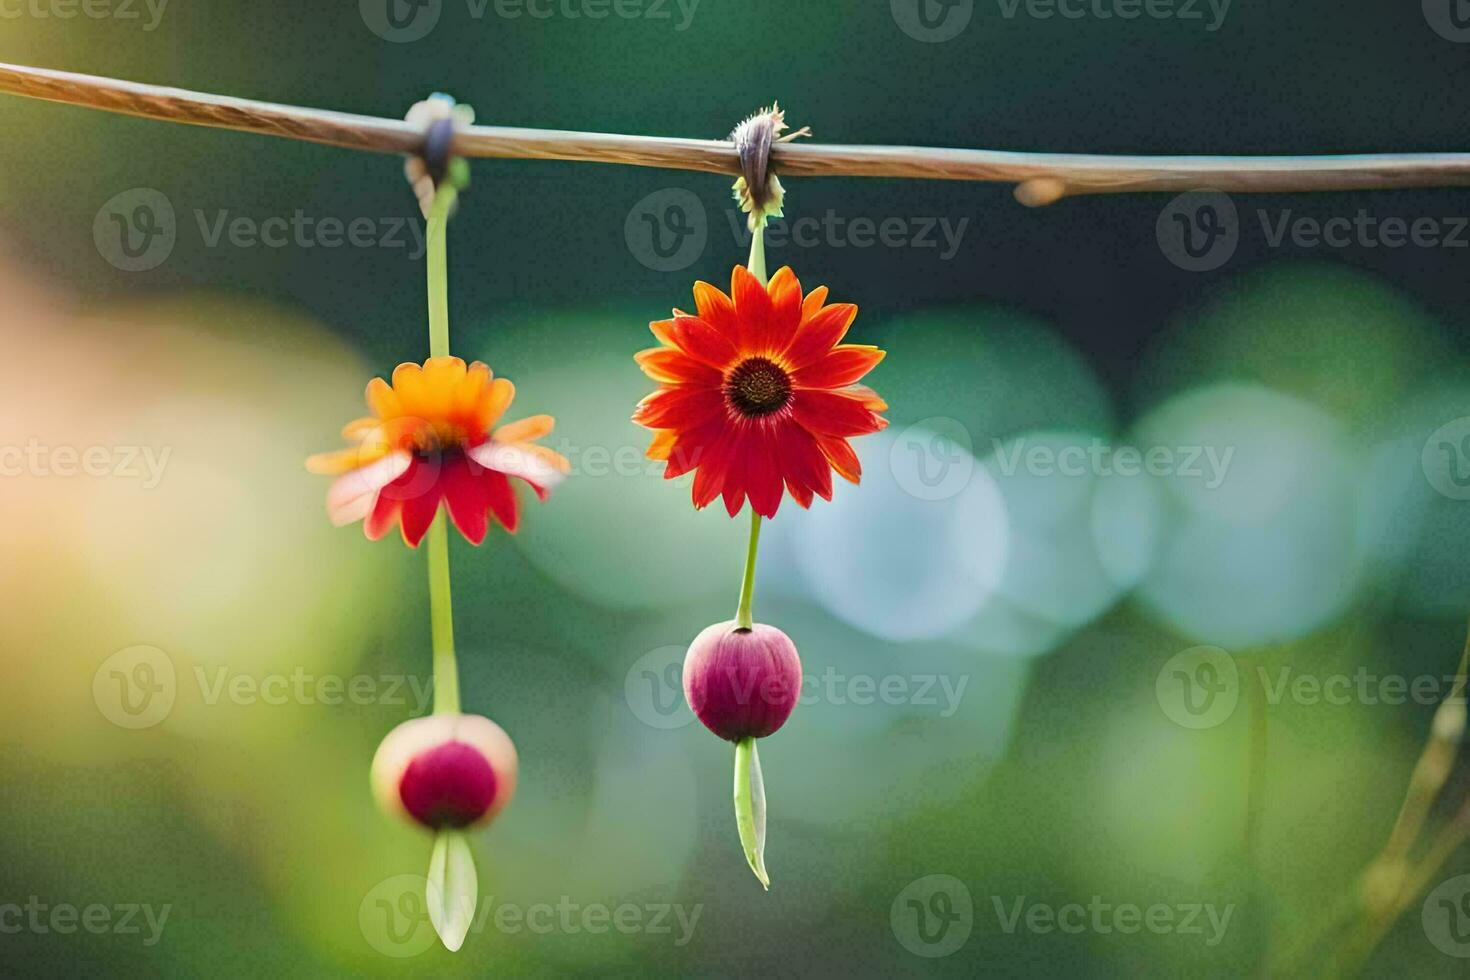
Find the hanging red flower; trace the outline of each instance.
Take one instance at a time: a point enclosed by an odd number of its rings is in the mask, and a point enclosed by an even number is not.
[[[646,455],[667,462],[666,479],[696,470],[692,493],[694,505],[701,509],[721,495],[730,516],[737,514],[747,496],[756,514],[773,517],[786,491],[805,509],[816,495],[831,500],[833,470],[853,483],[860,482],[861,466],[847,439],[884,429],[886,403],[870,388],[858,383],[885,355],[875,346],[841,344],[858,311],[853,304],[826,304],[827,287],[819,287],[805,296],[791,268],[781,268],[765,286],[742,265],[733,270],[730,295],[702,281],[694,286],[697,316],[674,310],[674,318],[649,324],[662,346],[638,353],[635,360],[660,387],[640,403],[632,420],[656,433]]]
[[[391,385],[376,377],[367,387],[366,400],[373,414],[347,424],[342,435],[356,446],[310,457],[306,466],[314,473],[339,476],[326,496],[329,518],[339,526],[363,520],[366,537],[377,541],[398,525],[407,545],[417,547],[443,503],[464,538],[477,545],[485,539],[491,516],[511,534],[517,530],[520,509],[510,478],[523,479],[542,500],[570,468],[566,458],[534,441],[552,432],[554,419],[542,414],[495,428],[514,397],[515,387],[505,378],[494,378],[486,364],[448,356],[428,358],[423,365],[403,363],[394,371]]]

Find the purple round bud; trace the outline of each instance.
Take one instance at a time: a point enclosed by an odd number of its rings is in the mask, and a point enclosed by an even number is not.
[[[756,624],[750,629],[739,629],[732,620],[710,626],[697,636],[686,655],[683,670],[684,693],[692,710],[706,727],[723,739],[736,742],[746,737],[762,738],[775,732],[787,721],[800,695],[802,676],[800,660],[793,642],[781,631],[769,625]]]
[[[498,724],[477,715],[429,715],[400,724],[383,740],[373,761],[371,782],[381,808],[431,830],[456,829],[486,824],[510,802],[517,783],[518,759],[512,742]]]
[[[399,780],[399,795],[403,806],[417,822],[432,828],[461,828],[474,823],[489,809],[496,795],[497,777],[488,761],[477,749],[463,742],[446,742],[414,757]]]

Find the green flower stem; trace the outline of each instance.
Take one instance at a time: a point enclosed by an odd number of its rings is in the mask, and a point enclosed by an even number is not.
[[[761,218],[753,232],[751,245],[747,267],[749,272],[753,275],[764,285],[767,281],[766,265],[763,234],[765,223],[765,218]]]
[[[450,212],[457,197],[457,188],[449,181],[445,181],[436,191],[427,220],[427,273],[429,320],[430,355],[436,357],[449,355],[448,299],[447,294],[447,225]]]
[[[459,688],[454,644],[451,584],[448,555],[448,540],[445,514],[441,508],[434,518],[427,535],[427,554],[430,598],[433,669],[434,714],[457,714],[460,710]]]
[[[446,519],[442,506],[430,526],[426,545],[430,595],[433,662],[434,714],[454,714],[460,711],[459,687],[453,635],[453,619]],[[449,213],[457,196],[457,188],[447,180],[437,190],[427,219],[427,276],[429,319],[430,355],[436,357],[449,355],[446,231]]]
[[[753,601],[753,591],[759,539],[762,518],[751,505],[751,525],[741,590],[735,620],[737,628],[749,630],[753,627],[752,605]]]

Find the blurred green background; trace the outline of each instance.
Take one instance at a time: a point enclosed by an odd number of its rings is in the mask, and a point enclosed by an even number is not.
[[[1470,313],[1463,190],[1235,198],[1237,243],[1196,273],[1171,260],[1169,196],[1090,197],[1028,212],[1001,186],[894,180],[788,179],[787,238],[769,257],[862,309],[853,337],[890,351],[870,380],[891,404],[889,432],[858,441],[866,479],[806,513],[785,505],[764,539],[755,613],[795,639],[812,685],[789,725],[764,745],[773,890],[764,895],[743,864],[730,812],[730,752],[682,708],[676,666],[694,633],[733,611],[745,525],[689,508],[687,480],[662,482],[628,413],[650,386],[630,358],[699,277],[720,283],[746,254],[725,178],[592,164],[481,161],[449,235],[453,346],[518,383],[514,417],[547,410],[577,473],[545,506],[529,505],[521,535],[452,549],[465,707],[505,726],[523,758],[517,801],[477,843],[485,919],[456,956],[437,948],[414,896],[430,843],[375,812],[366,769],[379,738],[424,708],[430,661],[423,555],[328,526],[306,454],[335,447],[369,377],[427,353],[419,217],[395,158],[0,98],[0,447],[5,447],[0,792],[0,959],[9,975],[235,975],[1249,975],[1308,936],[1384,842],[1461,643],[1470,599]],[[1235,4],[1217,18],[1041,18],[1004,3],[925,4],[939,41],[909,1],[596,4],[402,4],[399,34],[379,3],[95,5],[0,6],[0,60],[390,117],[437,89],[473,104],[482,123],[713,138],[772,98],[823,141],[1124,153],[1286,154],[1462,150],[1470,51],[1418,5]],[[1415,900],[1367,965],[1370,975],[1463,976],[1469,923]],[[1273,242],[1280,222],[1433,219],[1439,246]],[[1045,911],[1092,904],[1170,908],[1168,928],[1045,928]],[[103,450],[106,473],[63,475],[66,448]],[[248,234],[299,216],[315,230],[274,247]],[[1160,451],[1158,473],[1120,473],[1115,448]],[[1434,878],[1454,889],[1470,858],[1460,849]],[[623,911],[625,928],[584,929],[595,910]],[[1253,727],[1255,678],[1267,679],[1266,725]],[[324,219],[371,230],[333,246]],[[1346,697],[1311,695],[1337,676],[1354,679]],[[1425,696],[1381,697],[1399,679]]]

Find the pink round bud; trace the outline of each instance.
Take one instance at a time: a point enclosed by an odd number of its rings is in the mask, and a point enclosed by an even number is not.
[[[802,679],[801,664],[794,644],[781,630],[760,623],[743,630],[731,621],[712,625],[698,635],[688,650],[683,669],[683,688],[690,707],[703,724],[721,738],[735,742],[747,737],[762,738],[775,732],[787,721],[800,695]]]
[[[515,791],[518,763],[515,747],[506,733],[496,723],[478,715],[433,715],[408,721],[392,730],[381,743],[372,763],[371,778],[375,796],[382,810],[432,830],[454,829],[485,825],[508,804]]]

